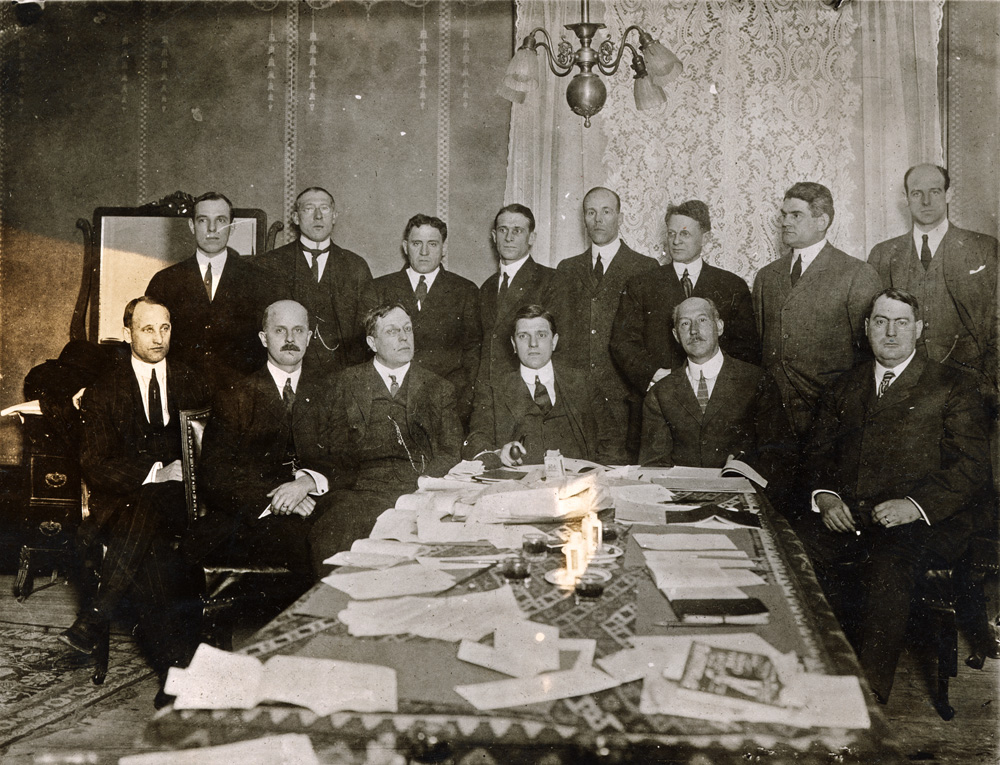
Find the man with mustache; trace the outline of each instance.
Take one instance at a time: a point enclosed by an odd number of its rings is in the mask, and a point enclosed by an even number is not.
[[[81,407],[82,423],[81,468],[90,490],[91,540],[106,545],[96,597],[60,638],[78,652],[93,653],[120,604],[127,599],[138,606],[143,639],[155,670],[163,676],[171,665],[185,666],[190,658],[197,630],[197,615],[184,610],[197,599],[184,600],[185,585],[173,543],[189,524],[182,480],[179,411],[203,406],[208,397],[203,381],[189,369],[166,358],[171,348],[171,315],[165,306],[149,296],[132,299],[124,310],[124,335],[132,354],[86,388]]]
[[[374,359],[342,371],[332,383],[331,448],[336,467],[355,479],[352,488],[336,492],[309,534],[315,573],[322,576],[328,569],[323,560],[369,534],[379,514],[393,506],[400,496],[417,490],[419,475],[442,476],[458,463],[461,446],[461,432],[454,389],[448,381],[414,362],[413,323],[401,303],[378,305],[366,314],[364,323],[368,347],[375,353]]]
[[[704,262],[702,252],[705,239],[710,235],[711,225],[708,206],[700,200],[689,200],[677,205],[670,206],[666,212],[667,246],[672,261],[652,272],[635,275],[626,285],[611,333],[611,352],[616,362],[628,378],[637,397],[644,396],[651,386],[666,376],[685,359],[684,351],[673,335],[672,313],[676,305],[689,297],[701,297],[714,302],[727,330],[720,340],[723,350],[735,358],[751,363],[759,362],[759,344],[754,322],[749,288],[740,276]]]
[[[263,255],[257,260],[266,280],[265,288],[271,299],[293,299],[307,308],[313,321],[314,336],[307,352],[307,358],[314,371],[327,375],[363,360],[366,353],[362,323],[361,295],[373,279],[369,265],[361,256],[334,243],[331,238],[338,216],[336,201],[326,189],[314,186],[304,189],[296,199],[292,220],[299,233],[296,240]]]
[[[610,415],[604,398],[591,389],[584,373],[553,362],[552,355],[559,341],[554,318],[539,305],[527,305],[515,314],[511,338],[519,363],[518,369],[498,376],[477,388],[469,436],[462,450],[465,459],[481,459],[487,469],[524,464],[541,464],[547,450],[559,450],[564,457],[605,462],[617,454],[617,441],[609,424]]]
[[[197,246],[195,255],[155,273],[145,292],[168,307],[173,322],[172,357],[203,376],[213,393],[229,385],[258,368],[265,358],[257,338],[258,318],[265,303],[261,290],[261,277],[250,261],[228,246],[232,221],[232,205],[226,197],[216,192],[209,192],[197,197],[191,212],[190,228]]]
[[[293,300],[273,302],[265,311],[259,338],[268,355],[267,364],[217,396],[205,431],[201,457],[197,472],[199,495],[205,502],[208,512],[194,524],[184,549],[194,559],[203,560],[217,547],[225,561],[283,565],[300,574],[304,586],[311,578],[307,537],[316,509],[322,510],[330,488],[349,482],[348,475],[335,469],[330,450],[331,388],[303,358],[312,337],[307,309]]]
[[[771,376],[760,368],[734,358],[721,350],[719,340],[726,328],[713,301],[693,296],[676,306],[673,313],[673,334],[688,358],[668,376],[655,383],[645,398],[640,463],[644,465],[722,468],[731,455],[751,465],[768,481],[772,501],[780,496],[790,477],[796,460],[795,440],[783,408],[779,392]]]

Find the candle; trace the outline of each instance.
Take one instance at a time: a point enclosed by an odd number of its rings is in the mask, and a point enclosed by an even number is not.
[[[580,532],[572,532],[568,541],[564,547],[564,553],[566,561],[565,566],[567,578],[575,581],[585,570],[587,566],[587,544]]]
[[[595,511],[590,511],[582,518],[581,529],[583,536],[586,541],[588,554],[590,556],[597,554],[602,544],[602,535],[603,527]]]

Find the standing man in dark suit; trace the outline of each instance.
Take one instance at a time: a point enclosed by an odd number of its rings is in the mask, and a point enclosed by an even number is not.
[[[915,350],[923,328],[916,298],[892,287],[876,295],[864,327],[875,358],[848,371],[823,392],[809,442],[807,470],[815,513],[805,513],[798,529],[829,600],[858,651],[860,661],[878,701],[887,701],[904,636],[916,576],[929,567],[953,565],[964,551],[972,532],[983,525],[991,506],[974,500],[991,479],[985,410],[972,375],[926,358]],[[850,580],[849,570],[836,565],[845,560],[862,561],[860,583]]]
[[[763,365],[774,377],[797,436],[803,440],[808,431],[821,390],[868,352],[862,350],[863,321],[871,299],[880,289],[878,275],[871,266],[833,247],[827,240],[827,232],[834,218],[833,198],[828,188],[818,183],[802,182],[795,184],[786,192],[781,209],[782,241],[791,251],[758,271],[753,288],[753,304],[763,348]]]
[[[630,422],[629,393],[627,378],[613,360],[609,346],[612,326],[626,283],[633,277],[657,269],[657,261],[631,250],[619,236],[620,198],[614,191],[597,186],[587,193],[583,201],[584,222],[592,245],[586,252],[558,263],[553,283],[552,310],[561,328],[560,356],[585,371],[592,389],[601,393],[612,416],[616,446],[610,462],[633,463],[638,446],[637,437],[629,450],[626,439]],[[637,412],[642,402],[635,396],[632,409]],[[638,435],[637,421],[634,436]]]
[[[797,452],[795,439],[785,414],[777,387],[770,375],[761,368],[733,358],[721,350],[719,342],[725,327],[714,304],[703,298],[691,297],[674,308],[673,333],[687,355],[687,361],[654,385],[645,398],[640,464],[648,465],[722,468],[730,455],[748,463],[772,484],[779,484],[792,475]]]
[[[223,548],[226,562],[267,563],[286,566],[308,583],[312,575],[307,538],[314,510],[322,510],[330,487],[343,478],[331,462],[329,422],[332,389],[302,362],[312,335],[307,310],[295,301],[278,301],[266,308],[260,337],[269,357],[266,365],[216,397],[205,432],[198,472],[198,488],[210,511],[193,525],[186,551],[201,560],[215,547]]]
[[[321,187],[310,187],[299,194],[291,217],[299,232],[298,239],[261,256],[259,266],[264,273],[267,302],[279,299],[294,300],[305,306],[314,322],[314,336],[307,353],[307,361],[314,370],[325,375],[361,361],[365,356],[360,300],[365,288],[372,280],[371,270],[365,260],[355,253],[337,246],[330,238],[338,215],[333,195]]]
[[[735,358],[751,363],[759,363],[759,346],[749,289],[740,276],[703,262],[701,255],[705,237],[710,235],[711,225],[707,204],[699,200],[690,200],[668,208],[665,218],[667,226],[667,244],[673,263],[662,266],[655,272],[634,277],[627,285],[612,329],[611,350],[615,360],[628,378],[638,396],[643,396],[652,385],[668,375],[685,360],[684,350],[673,336],[672,314],[675,306],[689,297],[701,297],[714,302],[727,329],[720,342],[723,350]]]
[[[478,289],[472,282],[445,269],[442,262],[446,252],[447,225],[438,218],[424,215],[415,215],[407,222],[403,235],[402,248],[408,263],[401,271],[378,277],[367,287],[360,308],[366,312],[382,304],[401,303],[412,318],[415,348],[413,361],[449,381],[455,389],[461,422],[467,425],[471,409],[472,390],[478,369],[482,336]]]
[[[508,342],[513,324],[513,317],[519,308],[531,304],[545,305],[549,302],[551,281],[555,270],[536,263],[530,255],[535,238],[535,219],[531,210],[523,205],[514,203],[501,208],[495,218],[492,237],[500,259],[499,272],[489,277],[480,287],[483,345],[478,378],[488,383],[493,375],[518,368],[516,357]]]
[[[411,363],[414,355],[412,322],[402,305],[392,304],[375,307],[365,317],[366,341],[375,354],[375,359],[347,369],[334,380],[331,428],[334,465],[355,478],[352,489],[335,492],[326,510],[316,521],[309,536],[315,572],[321,574],[327,569],[321,561],[369,534],[379,514],[393,506],[399,496],[417,490],[419,475],[442,476],[458,463],[461,446],[461,427],[456,412],[455,393],[450,383],[425,368]]]
[[[585,373],[552,362],[552,355],[559,341],[554,318],[540,306],[528,305],[516,312],[511,340],[519,361],[519,368],[496,376],[489,384],[477,387],[475,405],[469,436],[462,451],[466,459],[481,459],[488,470],[502,465],[542,464],[547,450],[559,450],[564,457],[604,462],[613,448],[605,400],[590,388]]]
[[[261,280],[255,267],[227,245],[231,229],[232,205],[226,197],[216,192],[207,192],[195,200],[189,225],[197,244],[196,255],[155,273],[145,293],[163,303],[170,311],[173,329],[172,339],[173,359],[186,365],[203,377],[213,392],[222,389],[260,366],[265,357],[256,336],[258,316],[264,305],[259,290]]]
[[[163,675],[170,665],[186,665],[195,646],[197,614],[181,615],[183,583],[179,578],[179,560],[170,544],[188,525],[181,466],[179,410],[203,406],[207,399],[205,387],[193,371],[166,359],[171,343],[171,323],[168,308],[151,297],[132,299],[124,311],[124,335],[132,354],[87,388],[82,401],[81,467],[90,491],[90,510],[98,540],[106,545],[96,599],[60,638],[79,652],[92,653],[119,604],[127,597],[137,603],[143,635],[155,669]]]
[[[910,232],[878,244],[871,251],[868,261],[877,271],[884,287],[896,287],[913,293],[920,302],[924,330],[918,344],[930,359],[969,370],[980,377],[984,392],[991,389],[991,400],[996,398],[997,362],[997,240],[993,237],[959,228],[949,223],[948,208],[951,194],[949,174],[945,168],[923,163],[909,169],[904,177],[904,189],[913,225]]]

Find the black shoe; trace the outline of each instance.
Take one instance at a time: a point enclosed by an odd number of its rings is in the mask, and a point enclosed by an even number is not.
[[[93,655],[96,650],[99,641],[108,629],[108,620],[96,609],[88,609],[80,614],[71,627],[58,636],[61,641],[76,651],[88,655]]]
[[[159,687],[153,701],[154,708],[158,710],[174,702],[176,697],[165,692],[165,685],[167,677],[167,671],[159,672]]]

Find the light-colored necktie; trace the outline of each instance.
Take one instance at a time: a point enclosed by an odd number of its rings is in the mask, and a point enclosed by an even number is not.
[[[878,397],[881,398],[889,387],[891,382],[895,375],[892,371],[886,371],[879,385],[878,392]]]
[[[702,413],[705,414],[709,400],[709,393],[706,379],[703,370],[700,370],[700,374],[696,396]]]
[[[209,261],[207,265],[204,280],[204,284],[209,301],[211,302],[213,298],[213,286],[212,265]]]
[[[391,397],[395,398],[400,388],[395,375],[389,375],[391,383],[389,389]]]

